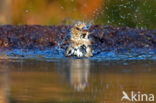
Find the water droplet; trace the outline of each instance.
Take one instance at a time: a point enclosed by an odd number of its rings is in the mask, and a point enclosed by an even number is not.
[[[25,10],[25,13],[28,13],[29,11],[30,10]]]
[[[64,7],[62,6],[59,8],[64,9]]]

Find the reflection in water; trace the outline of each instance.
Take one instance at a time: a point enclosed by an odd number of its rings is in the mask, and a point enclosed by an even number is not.
[[[129,93],[132,91],[144,93],[149,93],[156,94],[156,87],[155,89],[156,82],[155,77],[156,79],[156,70],[155,68],[156,62],[144,61],[146,62],[130,62],[122,64],[122,63],[107,62],[101,61],[103,62],[98,62],[86,60],[78,59],[73,60],[67,59],[69,60],[56,60],[50,62],[42,61],[28,60],[10,61],[0,62],[0,103],[120,103],[122,96],[122,91]],[[74,92],[78,90],[80,92]]]
[[[90,66],[90,61],[86,59],[82,60],[78,59],[79,60],[71,60],[70,65],[69,69],[70,67],[70,82],[72,86],[73,86],[75,90],[80,91],[84,90],[86,87],[88,83],[88,79]]]
[[[82,91],[86,88],[88,84],[88,80],[90,69],[90,60],[86,59],[70,59],[68,62],[64,63],[63,61],[61,62],[57,65],[57,69],[59,69],[61,75],[64,74],[64,75],[67,79],[69,83],[72,87],[73,89],[74,87],[74,90],[78,91]]]
[[[9,87],[8,82],[9,82],[8,79],[8,73],[7,68],[8,70],[7,65],[3,66],[1,64],[0,73],[0,103],[9,103],[8,100]]]

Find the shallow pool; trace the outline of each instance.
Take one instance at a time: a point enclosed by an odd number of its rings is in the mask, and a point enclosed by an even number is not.
[[[100,61],[84,59],[57,59],[49,61],[41,60],[28,60],[19,59],[15,60],[0,60],[0,103],[122,103],[121,99],[123,96],[123,91],[129,95],[132,91],[137,93],[156,94],[156,62],[154,61]]]

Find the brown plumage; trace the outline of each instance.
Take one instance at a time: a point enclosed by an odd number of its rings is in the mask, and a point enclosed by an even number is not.
[[[70,32],[71,36],[70,40],[70,44],[66,52],[66,56],[71,56],[84,57],[88,57],[92,56],[91,41],[88,36],[89,36],[90,33],[88,29],[89,29],[87,26],[87,24],[80,22],[79,22],[72,27]]]

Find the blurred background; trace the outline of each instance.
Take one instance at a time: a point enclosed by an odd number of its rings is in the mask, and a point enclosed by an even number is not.
[[[72,24],[72,21],[79,20],[90,22],[90,21],[95,23],[94,24],[110,25],[119,26],[127,26],[136,28],[151,29],[155,29],[156,27],[156,0],[0,0],[0,24],[32,24],[49,25],[68,24]]]

